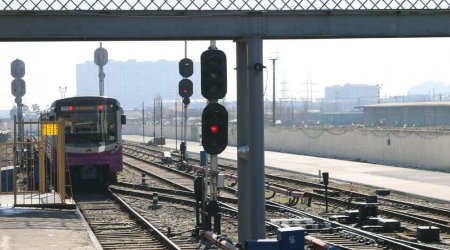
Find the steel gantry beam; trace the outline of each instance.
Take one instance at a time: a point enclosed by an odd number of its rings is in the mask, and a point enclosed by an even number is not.
[[[312,12],[298,11],[243,12],[229,11],[184,11],[180,12],[170,11],[151,12],[137,11],[111,11],[107,12],[91,11],[52,11],[0,11],[0,41],[93,41],[159,40],[206,40],[210,39],[223,40],[234,40],[244,37],[259,37],[263,39],[293,39],[316,38],[350,38],[365,37],[369,38],[388,37],[439,37],[450,36],[450,10],[411,10],[409,11],[316,11]]]

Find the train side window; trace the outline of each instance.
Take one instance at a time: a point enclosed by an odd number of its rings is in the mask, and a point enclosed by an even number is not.
[[[121,124],[126,124],[126,115],[121,115]]]

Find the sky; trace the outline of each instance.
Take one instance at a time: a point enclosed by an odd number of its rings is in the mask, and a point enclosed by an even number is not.
[[[264,40],[263,45],[263,63],[266,67],[264,74],[264,82],[266,98],[272,100],[272,74],[273,70],[271,58],[276,55],[276,94],[278,99],[282,93],[282,81],[288,98],[302,99],[306,97],[306,82],[313,82],[313,98],[322,98],[325,86],[349,84],[382,84],[381,96],[406,95],[410,87],[429,81],[442,82],[450,85],[450,38],[391,38],[389,39],[346,39]],[[13,78],[10,73],[10,66],[12,61],[19,59],[25,63],[26,94],[23,98],[23,103],[29,106],[37,104],[44,108],[60,97],[59,86],[67,86],[66,98],[76,94],[76,64],[93,61],[95,49],[99,48],[99,42],[0,42],[0,83],[2,87],[0,94],[0,110],[10,110],[15,102],[10,89]],[[109,60],[124,61],[130,60],[147,61],[167,60],[178,61],[185,57],[185,41],[149,41],[147,42],[103,42],[103,46],[108,52]],[[235,43],[231,41],[217,41],[216,46],[227,54],[228,80],[227,100],[236,100],[236,72],[232,69],[236,66]],[[201,53],[209,47],[209,41],[187,41],[187,57],[199,62]],[[105,86],[108,81],[108,76],[105,77]]]

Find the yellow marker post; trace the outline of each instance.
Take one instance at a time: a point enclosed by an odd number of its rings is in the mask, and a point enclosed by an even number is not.
[[[40,142],[39,140],[39,191],[40,193],[44,193],[45,191],[45,154],[44,143],[42,139]]]
[[[57,147],[57,164],[58,168],[57,173],[58,187],[58,191],[60,194],[62,203],[65,203],[65,171],[66,167],[65,156],[65,144],[64,125],[63,127],[64,121],[60,119],[59,124],[59,128],[57,125],[57,130],[55,131],[48,131],[51,132],[56,132],[57,138],[58,138]]]

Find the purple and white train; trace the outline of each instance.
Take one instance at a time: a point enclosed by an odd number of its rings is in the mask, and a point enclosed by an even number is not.
[[[66,161],[70,169],[70,173],[73,179],[78,180],[98,180],[107,183],[115,182],[117,179],[117,173],[123,169],[122,140],[122,125],[126,123],[126,118],[123,110],[119,103],[116,99],[98,96],[84,96],[67,98],[57,100],[51,105],[50,109],[42,113],[41,118],[42,121],[56,121],[62,118],[65,122]]]

